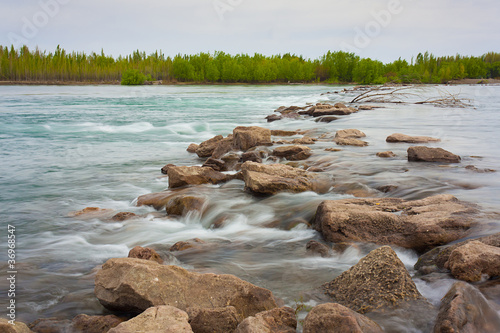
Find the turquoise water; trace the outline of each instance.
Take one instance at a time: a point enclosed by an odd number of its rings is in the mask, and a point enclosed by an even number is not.
[[[104,310],[93,296],[93,281],[96,267],[112,257],[124,257],[135,245],[152,246],[166,257],[172,243],[197,237],[218,245],[212,250],[194,255],[170,256],[171,262],[194,270],[233,274],[271,290],[292,306],[300,293],[328,281],[354,264],[374,246],[363,246],[332,258],[310,258],[305,255],[305,243],[319,235],[302,224],[292,227],[300,220],[309,220],[321,200],[351,197],[344,189],[361,188],[377,196],[388,196],[373,189],[390,184],[399,186],[391,195],[408,199],[419,198],[438,193],[451,193],[462,199],[480,204],[486,214],[476,234],[498,232],[498,213],[500,206],[500,173],[474,173],[464,168],[468,163],[480,168],[499,169],[500,86],[438,87],[442,90],[459,93],[473,100],[474,107],[461,109],[416,105],[388,104],[385,108],[359,112],[328,124],[316,123],[311,119],[289,120],[267,123],[264,118],[281,105],[302,105],[324,101],[350,101],[354,94],[321,94],[328,91],[339,91],[345,87],[288,85],[284,86],[149,86],[143,87],[95,86],[0,86],[0,171],[1,229],[6,230],[6,224],[15,225],[18,251],[18,319],[28,322],[44,317],[70,319],[79,313],[100,314]],[[199,165],[204,162],[185,150],[190,143],[198,143],[219,134],[227,135],[238,125],[253,125],[286,130],[310,130],[310,135],[316,137],[347,128],[358,128],[367,134],[368,147],[344,147],[342,152],[324,152],[325,148],[336,146],[330,139],[312,145],[314,153],[310,160],[334,176],[337,187],[325,195],[305,193],[295,195],[280,194],[270,198],[255,198],[244,192],[243,182],[235,181],[219,186],[203,186],[198,190],[208,197],[212,208],[207,215],[172,219],[156,214],[153,209],[135,206],[135,199],[141,195],[166,189],[169,184],[159,171],[164,164]],[[439,146],[462,156],[462,164],[450,167],[406,162],[406,144],[387,144],[384,137],[395,132],[439,137],[442,141],[430,146]],[[142,218],[123,222],[112,222],[97,218],[85,220],[68,217],[68,213],[91,206],[143,214]],[[421,284],[422,292],[436,302],[447,291]],[[409,270],[418,257],[411,251],[397,250]],[[222,229],[208,228],[223,212],[232,216]],[[375,152],[393,150],[398,158],[388,160],[377,158]],[[6,268],[6,247],[2,247],[0,268]],[[433,87],[419,93],[429,97],[439,93]]]

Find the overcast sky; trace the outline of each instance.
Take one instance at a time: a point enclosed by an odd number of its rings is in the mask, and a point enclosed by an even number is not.
[[[231,53],[259,53],[270,55],[290,52],[314,59],[329,51],[341,50],[353,52],[361,56],[388,62],[401,57],[409,60],[420,52],[428,51],[437,55],[481,55],[489,51],[500,52],[500,0],[494,0],[293,0],[102,0],[0,0],[0,45],[28,45],[31,49],[37,46],[42,50],[52,51],[59,45],[68,51],[103,52],[114,56],[126,55],[137,49],[150,53],[160,49],[167,55],[220,51]]]

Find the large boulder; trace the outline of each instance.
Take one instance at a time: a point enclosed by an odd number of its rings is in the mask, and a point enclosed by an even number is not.
[[[474,287],[464,282],[456,282],[451,288],[441,301],[442,302],[434,328],[434,333],[449,332],[465,332],[498,333],[500,326],[500,318],[497,312],[490,305],[481,293]]]
[[[384,332],[379,325],[367,317],[337,303],[327,303],[316,306],[309,312],[304,321],[303,333],[332,332],[372,333],[382,333]]]
[[[169,184],[169,188],[175,188],[190,185],[197,185],[210,183],[215,184],[221,183],[227,181],[227,176],[220,172],[216,171],[209,167],[189,166],[176,166],[168,169]]]
[[[234,333],[273,333],[277,332],[284,333],[295,333],[297,328],[297,321],[295,311],[289,307],[283,307],[281,308],[277,308],[259,313],[254,316],[246,317],[238,326]]]
[[[80,314],[73,318],[72,323],[72,332],[75,333],[107,333],[111,329],[117,326],[126,320],[125,318],[118,317],[114,315],[98,316],[91,316],[84,314]]]
[[[420,200],[408,201],[396,198],[376,198],[333,200],[323,201],[318,207],[315,218],[312,224],[315,229],[320,232],[327,241],[338,242],[354,241],[371,242],[381,244],[392,244],[407,248],[411,248],[423,252],[437,246],[449,243],[465,236],[473,224],[473,219],[476,208],[470,204],[461,201],[450,195],[437,195]]]
[[[219,307],[234,306],[240,315],[244,317],[277,307],[273,294],[268,290],[256,286],[231,275],[202,274],[190,272],[180,267],[161,265],[155,262],[130,258],[115,258],[107,261],[96,275],[95,284],[95,294],[102,305],[111,310],[136,312],[140,312],[154,306],[163,305],[174,306],[182,310],[192,307],[212,308]]]
[[[426,299],[420,294],[404,265],[393,250],[388,246],[384,246],[372,251],[355,265],[330,282],[323,285],[324,291],[334,302],[345,306],[359,313],[365,313],[377,310],[394,309],[405,306],[410,302],[415,302],[428,303]]]
[[[197,147],[195,151],[197,155],[201,158],[206,157],[210,157],[213,153],[216,148],[217,148],[219,141],[223,140],[223,136],[222,135],[218,135],[216,136],[203,142]]]
[[[332,183],[331,179],[327,176],[314,173],[284,165],[278,164],[266,165],[249,161],[242,164],[242,170],[245,186],[249,190],[256,193],[271,195],[281,192],[290,192],[297,193],[307,191],[312,191],[320,193],[324,193],[328,191]]]
[[[500,276],[500,247],[498,247],[487,245],[479,241],[472,241],[459,247],[452,251],[446,264],[445,267],[449,269],[454,277],[458,279],[470,282],[477,282],[484,278],[488,278]]]
[[[440,140],[441,139],[431,137],[423,136],[411,136],[399,133],[395,133],[390,135],[386,138],[386,142],[390,142],[393,143],[397,142],[414,143],[422,143],[435,142],[439,142]]]
[[[294,161],[298,160],[302,160],[306,159],[311,156],[312,153],[311,148],[301,145],[294,145],[292,146],[286,146],[278,147],[274,149],[272,155]]]
[[[221,333],[234,332],[238,325],[243,319],[238,313],[235,307],[231,306],[215,308],[188,308],[186,311],[189,317],[189,322],[194,333]]]
[[[5,333],[32,333],[32,332],[28,327],[27,325],[23,323],[16,320],[14,325],[11,324],[7,318],[0,318],[0,332]]]
[[[245,127],[243,126],[237,126],[233,131],[233,148],[239,150],[245,151],[253,147],[264,145],[272,145],[271,136],[271,130],[264,128],[256,126]]]
[[[413,146],[408,148],[407,152],[408,156],[408,161],[421,162],[433,162],[456,163],[460,163],[461,157],[441,148],[433,148],[422,146]]]
[[[149,308],[139,315],[127,321],[120,324],[114,328],[110,329],[107,333],[134,333],[138,332],[159,333],[172,333],[193,332],[188,321],[188,316],[186,312],[172,306],[167,306],[163,305]]]

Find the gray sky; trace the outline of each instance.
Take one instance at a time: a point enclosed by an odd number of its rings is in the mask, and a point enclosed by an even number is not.
[[[268,55],[290,52],[314,59],[329,51],[344,50],[385,62],[389,62],[401,57],[409,60],[420,52],[428,51],[437,55],[481,55],[489,51],[500,52],[500,1],[492,0],[308,0],[119,0],[0,0],[0,45],[28,45],[31,49],[37,46],[42,50],[53,51],[58,44],[67,51],[104,52],[113,56],[126,55],[137,49],[150,53],[160,49],[167,55],[222,51],[233,54],[240,53],[262,53]]]

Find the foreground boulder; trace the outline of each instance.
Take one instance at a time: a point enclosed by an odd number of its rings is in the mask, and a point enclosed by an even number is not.
[[[110,329],[107,333],[134,333],[138,332],[161,333],[184,333],[193,332],[189,323],[187,313],[173,306],[158,306],[156,307],[151,307],[136,317],[120,324],[114,328]]]
[[[396,198],[351,199],[324,201],[318,207],[315,218],[312,224],[315,229],[320,232],[327,241],[338,242],[354,241],[371,242],[381,244],[392,244],[407,248],[411,248],[423,252],[437,246],[445,244],[464,237],[473,224],[473,217],[477,210],[471,205],[461,201],[450,195],[437,195],[420,200],[408,201]]]
[[[248,317],[242,321],[234,332],[235,333],[272,333],[276,332],[285,333],[296,333],[297,321],[295,311],[289,307],[283,307],[281,308],[277,308],[259,313],[254,316]]]
[[[306,159],[312,155],[311,148],[301,145],[296,145],[292,146],[286,146],[278,147],[273,150],[273,156],[284,158],[291,161],[302,160]]]
[[[303,170],[280,164],[265,165],[253,162],[245,162],[242,166],[242,173],[246,189],[255,193],[271,195],[281,192],[288,192],[297,193],[307,191],[312,191],[320,193],[326,193],[331,186],[331,181],[328,176],[317,174]]]
[[[493,333],[498,332],[500,325],[500,318],[498,314],[489,304],[482,294],[474,287],[464,282],[456,282],[441,301],[442,302],[434,328],[434,333],[449,332],[470,332]]]
[[[176,166],[168,169],[169,184],[169,188],[175,188],[189,185],[212,184],[216,184],[221,183],[227,181],[227,176],[220,172],[216,171],[209,167],[189,166]]]
[[[194,333],[221,333],[232,332],[236,329],[238,325],[243,319],[238,313],[235,307],[231,306],[216,308],[188,308],[186,311],[189,317],[189,322]]]
[[[433,148],[422,146],[413,146],[408,148],[407,152],[408,156],[408,161],[423,162],[433,162],[456,163],[460,163],[461,157],[441,148]]]
[[[233,130],[233,148],[239,150],[246,151],[251,148],[262,145],[272,145],[271,136],[271,130],[264,128],[256,126],[245,127],[240,125]]]
[[[32,333],[32,332],[28,327],[27,325],[23,323],[16,320],[14,325],[10,324],[8,319],[4,318],[0,318],[0,332],[5,333]]]
[[[409,302],[419,302],[430,305],[424,297],[420,294],[410,276],[404,265],[393,250],[388,246],[384,246],[372,251],[355,265],[330,282],[323,285],[324,291],[333,301],[349,308],[359,313],[365,313],[387,308],[394,309],[404,306]]]
[[[156,262],[129,258],[109,259],[97,274],[95,281],[95,294],[102,305],[111,310],[130,312],[141,312],[151,307],[161,305],[169,305],[184,310],[190,307],[212,308],[219,307],[234,306],[241,316],[246,317],[253,315],[259,312],[275,308],[277,305],[272,293],[268,290],[256,286],[231,275],[202,274],[190,272],[180,267],[161,265]]]
[[[337,303],[326,303],[314,307],[308,314],[305,319],[303,329],[303,333],[332,332],[345,332],[368,333],[382,333],[384,332],[379,325],[367,317]]]
[[[386,138],[386,142],[390,142],[393,143],[397,142],[414,143],[422,143],[435,142],[439,142],[440,140],[441,139],[431,137],[423,136],[411,136],[399,133],[395,133],[391,135],[390,135]]]

